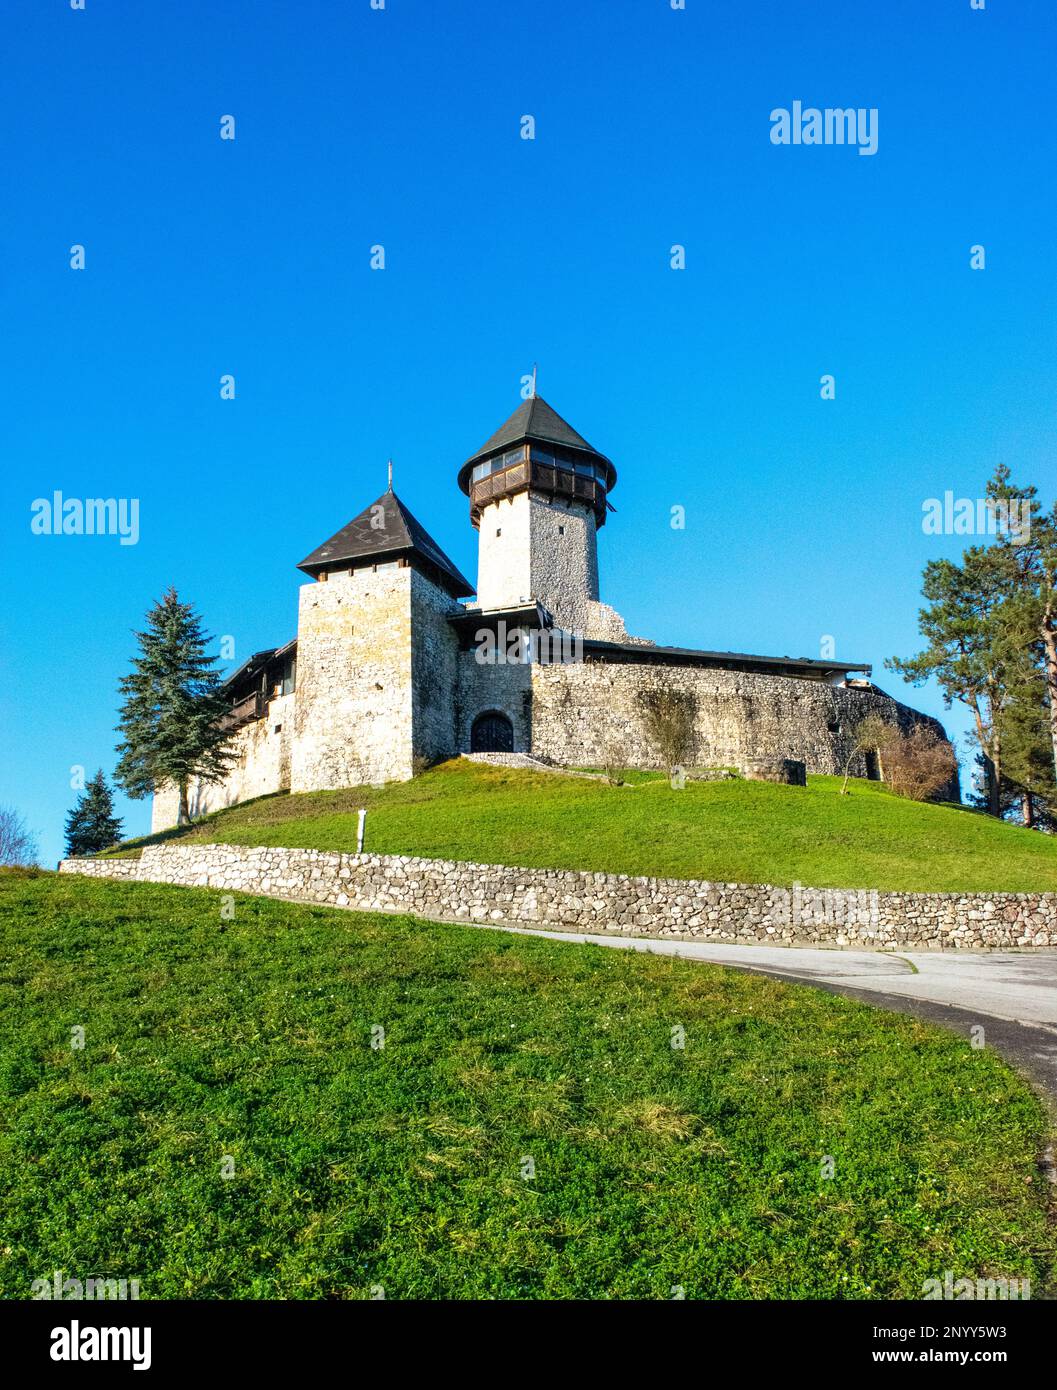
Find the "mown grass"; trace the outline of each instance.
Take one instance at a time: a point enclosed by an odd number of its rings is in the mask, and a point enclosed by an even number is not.
[[[142,1298],[370,1298],[503,1298],[741,1298],[918,1298],[928,1277],[1029,1277],[1037,1298],[1052,1280],[1056,1237],[1034,1161],[1047,1127],[1037,1099],[989,1050],[974,1050],[951,1033],[827,994],[681,960],[241,897],[227,922],[217,892],[9,873],[0,878],[0,1296],[28,1298],[31,1281],[62,1269],[68,1277],[140,1278]],[[373,1027],[384,1027],[384,1049],[371,1049]],[[685,1028],[685,1049],[672,1048],[674,1027]],[[84,1050],[70,1047],[76,1027],[84,1028]]]
[[[594,780],[500,768],[456,759],[407,782],[340,791],[268,797],[223,811],[179,833],[190,840],[354,851],[358,807],[368,809],[366,849],[469,861],[727,881],[918,891],[1057,891],[1057,840],[954,805],[919,804],[896,796],[880,783],[853,779],[850,796],[839,795],[841,778],[812,776],[806,789],[737,780],[672,787],[664,777],[645,778],[621,787]],[[131,846],[173,838],[171,834],[130,842]]]

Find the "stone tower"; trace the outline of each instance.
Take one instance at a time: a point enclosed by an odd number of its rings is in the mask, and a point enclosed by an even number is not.
[[[390,489],[299,564],[313,579],[300,592],[297,651],[297,685],[290,785],[292,792],[410,778],[417,761],[451,756],[456,746],[455,701],[458,643],[448,617],[462,610],[457,600],[472,593],[472,586]]]
[[[559,628],[588,635],[611,631],[610,610],[600,603],[596,534],[607,518],[607,495],[616,482],[616,467],[558,415],[540,396],[532,396],[463,464],[458,476],[459,486],[470,498],[471,522],[479,532],[478,606],[482,611],[508,609],[533,601],[543,604]]]

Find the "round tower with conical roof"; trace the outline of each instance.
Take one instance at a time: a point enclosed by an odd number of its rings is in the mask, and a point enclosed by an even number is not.
[[[458,476],[459,485],[470,499],[471,522],[479,531],[477,604],[484,610],[508,609],[538,601],[550,612],[557,626],[585,633],[590,623],[590,605],[599,601],[599,585],[596,534],[607,518],[608,494],[616,482],[616,467],[555,412],[540,396],[533,395],[463,464]]]

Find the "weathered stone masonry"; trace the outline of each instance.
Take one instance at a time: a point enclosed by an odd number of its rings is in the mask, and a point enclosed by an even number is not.
[[[314,850],[216,845],[163,845],[145,847],[142,858],[64,860],[60,872],[259,894],[361,910],[410,913],[439,920],[613,935],[792,945],[814,944],[879,949],[1037,949],[1057,946],[1057,894],[940,894],[787,888],[502,866],[396,856],[345,854]]]
[[[531,751],[538,756],[579,765],[605,765],[615,747],[626,749],[628,764],[640,766],[660,765],[647,742],[639,698],[644,691],[671,688],[692,693],[698,700],[692,763],[738,765],[747,758],[764,756],[802,760],[811,773],[840,774],[853,750],[855,733],[866,715],[875,713],[907,732],[917,724],[929,725],[944,739],[943,726],[876,689],[833,685],[816,681],[733,671],[669,667],[658,664],[608,661],[532,666]],[[851,759],[851,774],[858,777],[868,776],[865,756],[860,752]]]

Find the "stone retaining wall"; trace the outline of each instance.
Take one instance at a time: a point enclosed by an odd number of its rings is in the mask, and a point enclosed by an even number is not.
[[[1007,949],[1057,946],[1057,894],[936,894],[773,887],[476,864],[398,856],[344,854],[314,850],[200,844],[147,846],[141,859],[78,859],[62,861],[60,872],[260,894],[363,910],[412,913],[426,918],[621,935],[779,944],[815,944],[882,949]]]

